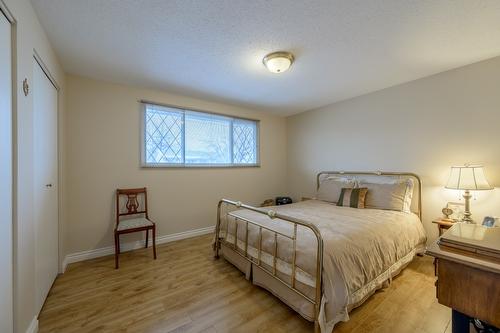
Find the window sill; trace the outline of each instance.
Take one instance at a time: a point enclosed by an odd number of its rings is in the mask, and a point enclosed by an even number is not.
[[[141,168],[145,169],[156,168],[179,169],[210,169],[225,168],[223,169],[230,168],[260,168],[260,163],[255,164],[234,164],[229,165],[223,164],[199,164],[193,165],[171,164],[141,164]]]

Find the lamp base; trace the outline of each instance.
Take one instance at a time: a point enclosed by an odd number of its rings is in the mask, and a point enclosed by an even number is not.
[[[471,224],[475,223],[471,217],[470,206],[470,200],[472,197],[469,190],[465,190],[463,197],[465,200],[465,210],[464,215],[463,222]]]

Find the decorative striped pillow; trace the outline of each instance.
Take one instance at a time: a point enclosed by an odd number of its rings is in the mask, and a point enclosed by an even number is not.
[[[341,206],[355,208],[365,208],[365,203],[366,195],[368,191],[368,188],[342,188],[340,196],[336,206]]]

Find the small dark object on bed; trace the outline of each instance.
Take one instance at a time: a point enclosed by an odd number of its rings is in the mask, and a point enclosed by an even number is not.
[[[276,205],[283,205],[290,204],[292,203],[292,199],[289,197],[276,197]]]

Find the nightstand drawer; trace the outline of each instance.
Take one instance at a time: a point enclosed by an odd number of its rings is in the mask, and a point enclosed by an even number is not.
[[[500,326],[500,281],[498,274],[464,265],[449,260],[439,259],[437,268],[438,278],[436,282],[437,296],[439,303],[452,308],[471,317],[479,319],[498,327]]]

